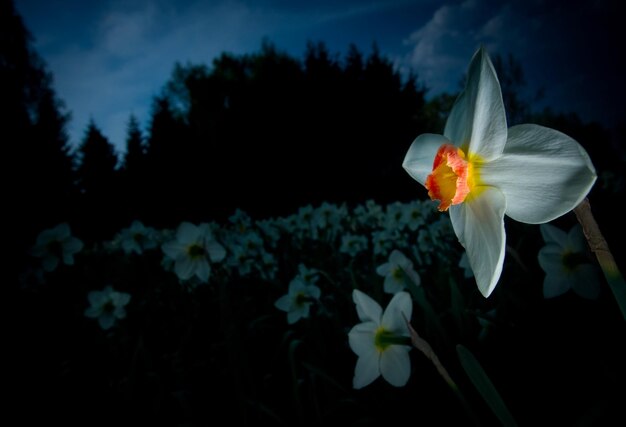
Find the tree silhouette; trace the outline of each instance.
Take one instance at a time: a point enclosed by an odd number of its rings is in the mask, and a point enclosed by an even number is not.
[[[88,124],[83,140],[78,149],[78,156],[79,164],[77,169],[78,187],[80,194],[80,206],[82,214],[80,219],[83,235],[96,239],[110,238],[119,226],[118,209],[116,205],[118,192],[117,167],[118,160],[113,146],[103,134],[92,119]]]
[[[146,174],[147,170],[146,147],[145,141],[137,119],[133,114],[129,119],[127,127],[126,148],[119,174],[120,183],[119,190],[120,209],[125,217],[130,221],[142,217],[146,199],[145,188],[149,186]]]
[[[3,146],[7,162],[11,162],[11,178],[8,182],[8,201],[10,221],[20,231],[16,238],[16,248],[25,252],[34,241],[36,236],[42,229],[68,219],[71,208],[74,187],[73,159],[69,149],[66,130],[69,114],[63,112],[63,104],[57,97],[52,87],[52,75],[47,71],[45,63],[32,47],[32,38],[11,0],[0,0],[0,127],[3,133]]]

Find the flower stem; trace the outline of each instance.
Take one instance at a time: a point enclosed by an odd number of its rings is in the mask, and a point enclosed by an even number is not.
[[[413,346],[423,353],[433,364],[444,380],[453,391],[466,411],[468,415],[477,426],[481,425],[477,417],[457,385],[453,380],[446,369],[440,361],[429,343],[419,336],[405,316],[405,320],[409,329]]]
[[[619,270],[612,254],[605,239],[602,234],[598,225],[592,213],[589,201],[585,198],[574,210],[576,216],[583,229],[584,234],[593,253],[594,252],[606,279],[612,291],[625,320],[626,320],[626,283],[622,275]]]

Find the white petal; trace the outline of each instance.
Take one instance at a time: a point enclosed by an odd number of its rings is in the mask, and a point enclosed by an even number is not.
[[[280,310],[287,312],[291,309],[292,303],[292,298],[288,295],[284,295],[275,301],[274,306]]]
[[[463,92],[456,101],[447,120],[444,133],[456,146],[463,146],[469,144],[469,153],[479,154],[484,160],[489,161],[498,157],[503,151],[507,138],[507,129],[506,116],[499,82],[492,64],[485,50],[481,47],[474,55],[469,67],[466,86]]]
[[[554,243],[563,248],[567,245],[567,234],[562,230],[550,224],[545,223],[540,225],[540,231],[542,236],[546,244]]]
[[[82,250],[83,246],[84,246],[83,242],[79,239],[74,237],[69,237],[63,244],[63,251],[72,254],[76,253]]]
[[[54,271],[57,267],[60,261],[58,257],[53,255],[46,254],[43,258],[42,261],[42,266],[45,271],[49,272]]]
[[[412,301],[410,295],[406,292],[397,292],[389,303],[383,315],[381,324],[386,329],[395,333],[406,335],[410,334],[406,322],[411,319],[412,311]]]
[[[321,293],[320,288],[314,285],[308,285],[306,288],[306,294],[315,299],[319,299],[321,295]]]
[[[206,258],[202,258],[195,261],[195,274],[201,282],[205,283],[208,282],[211,270],[210,266]]]
[[[383,288],[384,292],[391,294],[394,294],[403,290],[405,286],[404,280],[397,280],[393,275],[389,275],[385,277]]]
[[[469,262],[472,269],[479,289],[484,296],[488,297],[496,286],[502,270],[505,251],[504,213],[506,208],[506,201],[503,194],[497,188],[485,187],[479,195],[461,204],[451,206],[449,211],[454,230],[460,242],[466,250]]]
[[[573,252],[577,252],[582,253],[586,252],[588,244],[583,232],[581,224],[575,224],[571,229],[567,235],[567,240],[566,247]]]
[[[98,319],[99,324],[100,326],[103,330],[107,330],[111,328],[114,325],[115,321],[115,317],[110,313],[106,313],[101,315]]]
[[[124,307],[116,307],[113,312],[113,315],[115,318],[122,319],[126,317],[126,311]]]
[[[356,390],[362,388],[370,384],[380,376],[379,359],[379,355],[377,351],[372,352],[359,357],[356,363],[353,381],[353,386]]]
[[[396,249],[394,249],[391,253],[389,257],[390,264],[391,263],[397,265],[403,266],[407,265],[407,263],[411,264],[410,260],[406,257],[403,253]]]
[[[377,267],[376,272],[378,275],[382,276],[386,276],[389,274],[390,274],[392,267],[391,263],[387,262]]]
[[[538,260],[539,264],[546,274],[551,274],[560,275],[564,274],[563,256],[564,252],[563,248],[553,243],[552,243],[540,248],[538,255]]]
[[[356,305],[356,308],[359,319],[364,322],[371,321],[375,322],[376,324],[380,324],[382,313],[382,309],[379,304],[370,297],[361,291],[356,288],[353,292],[353,300]]]
[[[412,281],[416,286],[420,286],[421,284],[421,278],[417,272],[413,269],[409,269],[405,269],[404,272],[405,270],[406,279]]]
[[[303,280],[299,277],[295,277],[297,278],[292,279],[289,285],[289,295],[295,296],[296,295],[301,292],[306,292],[307,286]]]
[[[562,274],[547,274],[544,279],[543,288],[543,294],[544,298],[552,298],[561,295],[566,292],[570,289],[570,282],[566,276]]]
[[[596,172],[586,152],[576,141],[566,135],[555,130],[536,125],[527,124],[515,126],[509,129],[509,137],[502,156],[494,161],[481,165],[480,178],[485,184],[498,187],[505,195],[507,202],[507,215],[517,221],[536,224],[550,221],[568,212],[578,205],[588,193],[596,179]]]
[[[288,324],[293,324],[298,321],[302,316],[303,318],[303,312],[300,310],[292,310],[294,311],[289,311],[287,314],[287,320]]]
[[[84,313],[85,316],[91,318],[95,318],[99,317],[102,312],[100,306],[91,306],[86,309]]]
[[[70,226],[66,223],[61,223],[54,228],[53,231],[56,237],[56,239],[60,241],[70,237],[71,233]]]
[[[355,325],[348,334],[349,342],[350,347],[354,353],[360,356],[366,355],[376,350],[374,339],[374,333],[378,326],[373,322],[366,322]]]
[[[185,244],[190,244],[198,241],[201,236],[201,232],[200,228],[193,224],[189,222],[182,222],[179,226],[177,230],[176,236],[179,243]]]
[[[398,345],[391,345],[385,349],[380,358],[380,370],[384,379],[394,386],[399,387],[405,386],[410,377],[411,367],[408,349],[409,347]]]
[[[193,275],[196,267],[194,262],[189,258],[185,256],[180,256],[176,261],[174,270],[179,279],[184,280],[190,279]]]
[[[434,159],[437,152],[443,143],[451,143],[448,139],[441,135],[433,134],[422,134],[417,137],[411,145],[405,157],[402,165],[409,175],[424,186],[427,176],[432,172]]]
[[[170,242],[163,243],[161,247],[163,252],[171,259],[177,259],[178,255],[186,251],[186,247],[182,244],[175,241],[168,241]]]
[[[213,262],[220,262],[225,258],[226,254],[226,250],[221,244],[216,241],[212,239],[208,240],[208,238],[206,244],[206,249],[210,259]]]

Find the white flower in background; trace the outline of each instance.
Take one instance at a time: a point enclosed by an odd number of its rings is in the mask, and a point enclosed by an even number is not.
[[[276,277],[278,271],[278,267],[275,256],[269,252],[263,252],[260,262],[258,265],[259,271],[261,276],[264,280],[273,281]]]
[[[313,303],[320,299],[320,290],[317,286],[304,283],[300,278],[297,277],[290,282],[288,293],[279,298],[275,303],[275,307],[283,311],[287,312],[287,320],[288,324],[293,324],[302,318],[307,318],[310,313],[310,309]]]
[[[255,223],[258,228],[264,236],[266,241],[270,247],[275,248],[281,236],[280,234],[280,230],[277,225],[275,220],[271,219],[267,219],[263,220],[257,220]]]
[[[410,333],[406,322],[410,320],[412,313],[412,302],[408,292],[399,292],[394,295],[384,312],[379,304],[363,292],[355,289],[353,293],[353,300],[356,305],[357,314],[362,323],[358,324],[351,329],[348,335],[350,347],[358,357],[353,380],[353,387],[357,390],[368,385],[381,376],[392,385],[398,387],[405,386],[409,379],[411,370],[409,354],[410,348]]]
[[[214,239],[209,224],[201,224],[197,226],[188,222],[184,222],[179,225],[176,233],[175,240],[167,242],[162,245],[162,249],[166,256],[170,258],[174,261],[174,271],[180,280],[187,280],[195,276],[202,282],[207,282],[209,278],[211,270],[209,262],[220,262],[226,257],[226,251],[222,245]]]
[[[415,231],[421,226],[425,224],[424,209],[420,201],[417,200],[410,203],[404,204],[403,217],[404,215],[403,221],[408,227],[411,231]]]
[[[355,235],[348,233],[342,237],[342,242],[340,248],[340,252],[345,253],[353,257],[359,253],[365,250],[368,246],[368,241],[366,237],[359,235]]]
[[[580,225],[576,224],[568,233],[550,224],[541,224],[540,230],[546,245],[540,249],[538,256],[539,263],[546,274],[543,285],[543,294],[545,298],[552,298],[563,294],[571,289],[579,296],[590,299],[596,299],[600,292],[600,279],[597,269],[587,256],[587,243]]]
[[[385,213],[384,222],[384,226],[387,230],[392,232],[396,230],[402,230],[406,226],[406,222],[405,205],[399,202],[394,202],[387,205]]]
[[[319,277],[319,270],[314,268],[310,268],[306,267],[302,262],[298,266],[298,272],[297,277],[302,280],[305,284],[309,285],[313,285],[318,281]]]
[[[314,227],[320,231],[324,231],[331,238],[341,229],[341,221],[347,214],[347,210],[345,206],[339,207],[336,205],[324,202],[313,212],[312,222]]]
[[[252,222],[250,216],[244,211],[238,208],[233,212],[235,213],[228,218],[235,228],[236,232],[243,233],[249,230]]]
[[[88,293],[88,299],[90,306],[85,311],[85,316],[91,318],[97,319],[100,326],[103,330],[107,330],[111,328],[118,319],[122,319],[126,317],[126,311],[125,307],[129,302],[131,298],[130,294],[113,290],[112,286],[107,286],[101,291],[92,291]]]
[[[382,255],[384,256],[388,254],[396,244],[395,242],[398,236],[398,232],[391,232],[387,230],[383,229],[383,230],[372,231],[373,253],[376,255]]]
[[[318,235],[318,230],[315,226],[313,221],[314,215],[314,210],[311,204],[298,208],[297,220],[297,231],[300,238],[304,237],[313,239],[317,241]]]
[[[381,265],[376,269],[378,275],[385,277],[384,284],[384,291],[387,293],[394,294],[403,290],[408,286],[408,282],[414,283],[418,287],[421,283],[421,279],[419,275],[413,268],[413,264],[403,253],[398,250],[393,250],[390,255],[388,262]]]
[[[141,254],[146,250],[155,249],[158,245],[158,232],[153,228],[144,226],[144,224],[140,221],[136,220],[132,222],[131,227],[121,230],[117,239],[124,253],[129,254],[134,253]]]
[[[473,277],[473,272],[469,263],[469,261],[466,252],[463,252],[459,261],[459,262],[458,266],[463,269],[463,274],[465,278],[469,278]]]
[[[360,205],[356,206],[353,212],[357,223],[362,226],[371,227],[377,227],[381,225],[385,217],[382,206],[381,206],[371,199],[366,201],[364,205]]]
[[[236,268],[240,276],[243,277],[247,276],[251,271],[254,263],[254,259],[249,256],[244,246],[236,244],[229,244],[229,251],[230,253],[228,258],[227,263],[230,267]]]
[[[84,246],[82,241],[77,238],[72,236],[70,228],[67,223],[62,223],[53,228],[44,230],[38,235],[35,246],[31,250],[31,255],[41,258],[42,262],[42,266],[45,271],[50,272],[56,269],[60,262],[62,262],[67,265],[74,265],[74,254],[80,252]]]

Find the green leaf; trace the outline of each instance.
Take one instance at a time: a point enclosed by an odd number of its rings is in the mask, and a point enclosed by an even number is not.
[[[518,426],[495,387],[483,369],[478,361],[469,350],[459,343],[456,347],[459,360],[465,371],[472,382],[485,401],[504,426]]]

